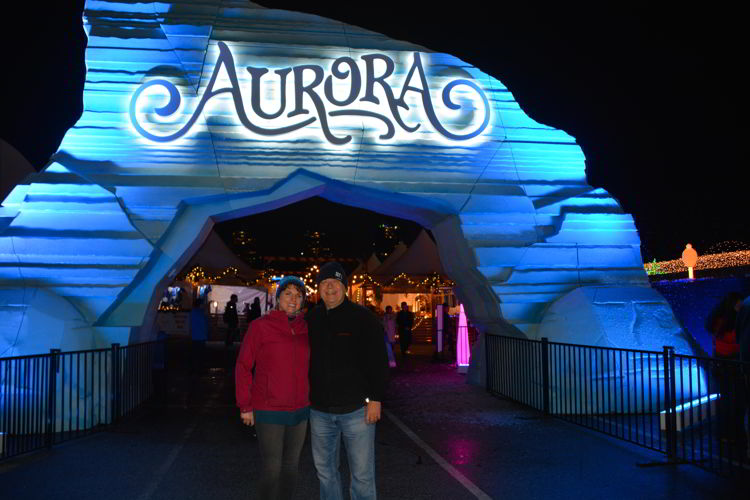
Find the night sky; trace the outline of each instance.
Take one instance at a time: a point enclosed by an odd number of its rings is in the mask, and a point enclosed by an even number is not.
[[[330,248],[331,252],[319,255],[322,257],[341,257],[366,259],[374,252],[383,260],[384,254],[391,251],[395,242],[384,241],[379,225],[386,224],[395,227],[399,239],[407,245],[411,244],[422,229],[420,225],[414,222],[384,215],[364,209],[342,205],[317,197],[312,197],[276,210],[229,221],[216,225],[215,230],[232,249],[232,234],[238,230],[246,230],[254,239],[253,245],[258,254],[266,257],[281,256],[302,256],[300,252],[306,249],[308,241],[306,234],[310,229],[321,233],[321,246]],[[300,266],[285,264],[284,270],[295,269]],[[305,256],[314,257],[308,251]]]
[[[745,225],[748,183],[743,179],[749,163],[741,148],[747,142],[749,107],[741,72],[747,62],[747,47],[742,14],[728,10],[691,10],[632,6],[618,10],[587,10],[565,6],[535,8],[463,2],[441,8],[437,2],[299,2],[271,0],[259,3],[271,7],[305,11],[363,27],[459,57],[505,83],[528,115],[540,122],[564,130],[576,138],[584,151],[589,184],[609,190],[634,217],[642,238],[644,260],[677,258],[688,241],[703,253],[724,240],[750,241]],[[65,2],[49,10],[29,1],[19,5],[25,12],[3,17],[4,89],[0,136],[21,151],[38,170],[58,147],[67,128],[73,125],[82,112],[85,36],[81,26],[82,2]]]

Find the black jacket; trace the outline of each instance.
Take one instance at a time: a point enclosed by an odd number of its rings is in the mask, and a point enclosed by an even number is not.
[[[353,303],[345,298],[344,302],[335,308],[328,311],[322,302],[310,311],[306,318],[311,352],[309,377],[310,383],[310,400],[313,408],[332,413],[344,413],[353,411],[364,405],[366,398],[376,401],[382,401],[388,379],[388,362],[383,328],[377,316],[362,306]]]

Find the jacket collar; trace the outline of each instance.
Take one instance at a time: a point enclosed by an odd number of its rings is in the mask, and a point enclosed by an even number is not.
[[[299,314],[290,322],[289,322],[287,314],[285,312],[278,310],[271,310],[268,315],[270,320],[280,323],[286,323],[295,324],[302,320],[304,316],[304,312]]]

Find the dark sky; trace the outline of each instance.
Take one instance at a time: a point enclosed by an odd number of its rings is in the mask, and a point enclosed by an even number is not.
[[[312,197],[273,211],[224,222],[215,226],[216,231],[231,248],[232,233],[243,228],[255,238],[255,247],[261,256],[298,256],[307,246],[306,233],[308,229],[322,232],[321,244],[331,249],[331,254],[321,256],[348,257],[367,259],[373,252],[379,253],[390,251],[395,242],[390,244],[384,240],[378,226],[384,224],[395,226],[398,238],[407,245],[411,244],[422,228],[419,224],[398,218],[386,216],[364,209],[342,205],[317,197]],[[312,256],[307,251],[306,256]]]
[[[564,130],[576,138],[584,151],[589,184],[609,190],[635,218],[643,243],[645,258],[676,258],[689,241],[701,252],[724,240],[750,241],[745,223],[748,185],[744,179],[749,163],[741,147],[747,142],[749,109],[742,69],[747,65],[747,44],[741,12],[704,6],[691,12],[685,5],[676,10],[635,4],[615,10],[573,8],[559,1],[555,7],[519,7],[497,2],[443,4],[423,1],[399,2],[301,2],[267,0],[261,5],[309,12],[353,24],[457,56],[505,83],[532,119]],[[81,112],[85,38],[80,25],[82,2],[63,2],[40,18],[38,3],[27,2],[19,5],[28,12],[4,17],[4,91],[0,135],[27,156],[35,167],[40,169]]]

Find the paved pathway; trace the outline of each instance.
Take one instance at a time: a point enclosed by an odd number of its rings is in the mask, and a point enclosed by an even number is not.
[[[641,468],[635,464],[662,460],[662,456],[630,445],[489,396],[482,389],[467,385],[452,367],[417,358],[408,370],[397,370],[392,380],[385,418],[378,424],[377,445],[378,492],[381,499],[460,499],[483,498],[531,499],[598,498],[718,498],[734,493],[738,485],[689,465]],[[58,446],[51,451],[31,454],[0,465],[0,497],[12,499],[241,499],[256,498],[254,482],[259,465],[257,444],[250,429],[241,425],[233,401],[232,381],[224,369],[213,369],[198,380],[189,392],[189,380],[179,371],[170,378],[172,388],[167,406],[150,408],[112,430]],[[317,482],[307,441],[303,454],[297,499],[317,499]]]

